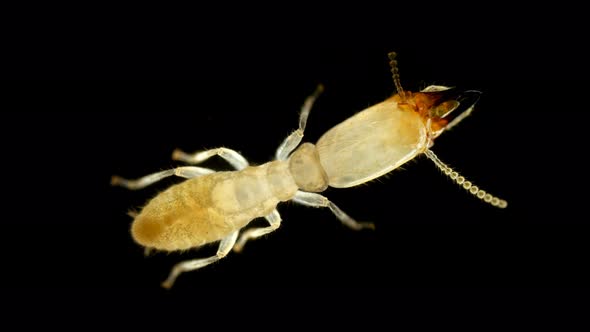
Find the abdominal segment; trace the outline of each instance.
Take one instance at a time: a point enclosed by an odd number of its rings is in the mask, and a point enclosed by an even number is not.
[[[199,178],[192,179],[171,187],[151,200],[136,218],[131,230],[133,237],[139,244],[152,248],[169,251],[186,249],[217,241],[229,234],[235,227],[227,221],[227,217],[217,212],[211,205],[209,192],[212,175]]]
[[[190,179],[169,188],[151,200],[136,218],[131,229],[133,237],[137,243],[147,247],[169,251],[186,249],[221,240],[232,232],[241,228],[257,217],[262,217],[271,213],[280,200],[276,197],[267,178],[265,165],[257,167],[249,167],[241,171],[227,172],[220,172],[196,178]]]

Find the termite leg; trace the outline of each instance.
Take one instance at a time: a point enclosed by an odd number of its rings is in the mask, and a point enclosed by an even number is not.
[[[202,162],[212,157],[213,156],[217,155],[224,159],[236,169],[241,170],[245,168],[249,165],[248,161],[240,154],[232,149],[222,147],[203,151],[196,152],[192,154],[188,154],[178,149],[174,150],[172,157],[172,159],[182,161],[191,164],[197,164]]]
[[[286,160],[291,152],[298,146],[301,141],[303,137],[308,117],[312,107],[315,101],[319,96],[323,90],[323,85],[319,84],[313,94],[307,97],[301,109],[299,121],[299,128],[289,135],[282,143],[276,151],[276,156],[275,154],[277,160]]]
[[[192,271],[201,268],[210,264],[225,257],[231,250],[235,243],[237,239],[239,231],[235,231],[230,235],[226,237],[221,240],[216,255],[211,257],[198,259],[189,260],[176,264],[171,271],[167,279],[162,283],[162,287],[169,289],[173,286],[174,282],[181,273]]]
[[[208,174],[214,173],[215,171],[211,169],[192,166],[185,166],[154,173],[135,180],[130,180],[117,176],[112,176],[111,181],[111,185],[125,187],[132,190],[135,190],[143,188],[161,180],[165,178],[173,175],[185,178],[192,178]]]
[[[276,209],[264,218],[269,222],[270,226],[266,227],[255,228],[249,229],[243,232],[240,237],[233,249],[236,252],[241,252],[246,242],[252,239],[254,239],[269,233],[279,228],[281,223],[281,219],[280,215]]]
[[[348,227],[354,230],[360,230],[366,228],[371,229],[375,229],[374,223],[368,222],[358,222],[356,221],[345,213],[326,197],[316,193],[312,193],[299,191],[294,195],[293,201],[300,204],[312,207],[328,207],[341,222]]]

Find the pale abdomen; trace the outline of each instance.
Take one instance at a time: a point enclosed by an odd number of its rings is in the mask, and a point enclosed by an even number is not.
[[[391,98],[357,114],[331,129],[320,138],[316,145],[320,157],[320,161],[328,176],[330,186],[342,188],[354,186],[378,177],[398,167],[418,154],[425,148],[426,140],[426,132],[423,122],[418,113],[401,110]]]
[[[220,172],[187,180],[171,187],[151,200],[136,218],[132,226],[132,235],[136,242],[147,247],[169,251],[186,249],[217,241],[228,235],[233,231],[243,227],[254,218],[268,215],[280,201],[286,200],[294,195],[297,189],[288,171],[287,164],[282,162],[274,162],[255,167],[249,167],[241,171],[229,172]],[[274,178],[281,178],[281,182],[273,181]]]

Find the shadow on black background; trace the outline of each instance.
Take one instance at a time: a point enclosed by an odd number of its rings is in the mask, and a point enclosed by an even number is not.
[[[108,186],[112,174],[133,178],[180,164],[169,159],[174,147],[189,151],[224,146],[240,151],[254,165],[270,160],[278,144],[296,127],[300,104],[319,82],[327,88],[312,111],[304,140],[314,142],[328,129],[358,111],[389,96],[393,91],[386,52],[397,51],[403,87],[415,91],[433,83],[483,91],[475,112],[458,127],[438,138],[433,149],[439,157],[484,189],[510,201],[507,210],[496,209],[473,198],[440,173],[424,156],[367,185],[344,190],[330,189],[324,193],[354,218],[376,222],[376,231],[353,232],[343,226],[329,212],[285,203],[278,206],[284,220],[280,230],[247,245],[244,254],[231,254],[219,263],[181,276],[172,292],[194,289],[204,292],[219,289],[261,287],[349,287],[404,288],[412,287],[549,288],[587,287],[588,223],[583,213],[585,194],[575,192],[579,180],[586,177],[576,169],[581,160],[576,145],[583,140],[584,119],[580,110],[572,107],[573,90],[581,81],[570,61],[580,60],[582,55],[556,50],[548,54],[542,44],[513,46],[486,43],[495,38],[440,45],[390,41],[321,45],[322,37],[311,46],[301,39],[277,46],[270,40],[232,45],[194,39],[190,46],[181,46],[175,38],[157,46],[127,45],[122,37],[117,47],[97,52],[81,48],[77,54],[48,55],[41,64],[30,61],[10,72],[14,78],[40,78],[45,80],[7,82],[3,90],[2,144],[5,184],[2,253],[2,288],[56,288],[74,291],[79,288],[140,289],[145,292],[165,292],[158,287],[174,264],[185,259],[212,255],[216,247],[211,246],[181,254],[157,254],[146,257],[129,235],[131,220],[125,212],[138,207],[179,179],[169,179],[137,192]],[[207,167],[229,169],[221,160],[210,160]],[[52,81],[58,78],[104,80]]]

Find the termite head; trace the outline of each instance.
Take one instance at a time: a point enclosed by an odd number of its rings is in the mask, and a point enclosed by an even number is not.
[[[455,88],[435,85],[432,85],[416,93],[406,93],[404,100],[398,95],[395,96],[399,98],[398,104],[401,108],[411,110],[418,113],[422,118],[429,131],[431,140],[435,138],[470,114],[479,98],[481,93],[475,90],[461,91]]]
[[[428,132],[429,141],[428,146],[431,146],[434,138],[438,137],[444,131],[449,129],[471,113],[481,93],[475,90],[470,90],[461,92],[454,88],[445,86],[433,85],[427,87],[419,92],[413,93],[409,91],[404,91],[401,85],[397,66],[396,53],[391,51],[388,55],[390,60],[390,64],[392,76],[397,92],[392,98],[396,101],[399,108],[406,111],[412,111],[418,113],[422,118]]]

